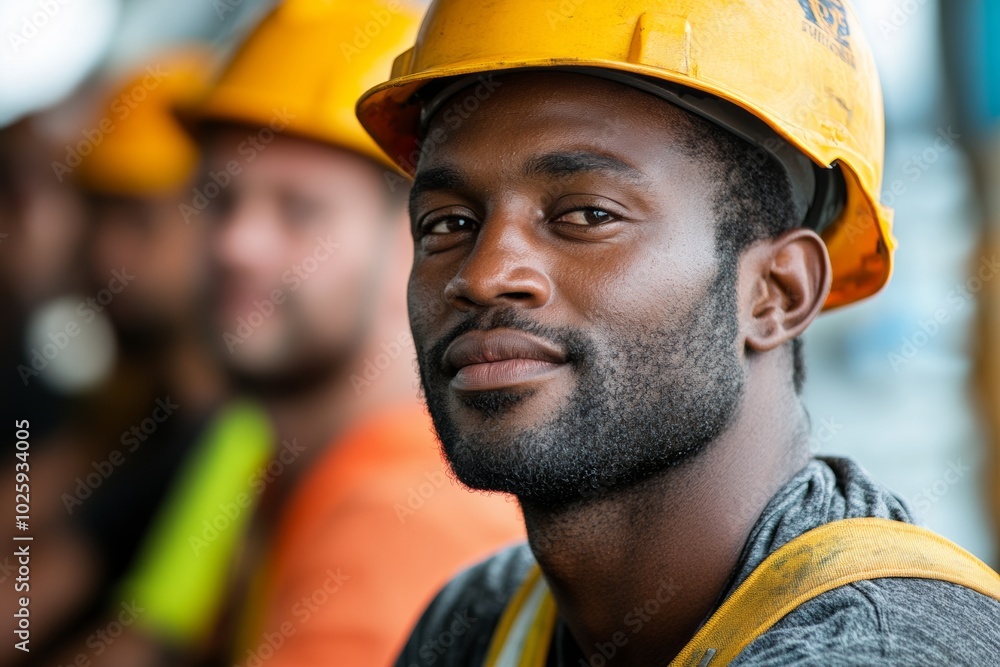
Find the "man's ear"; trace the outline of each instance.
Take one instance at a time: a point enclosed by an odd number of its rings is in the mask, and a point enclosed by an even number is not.
[[[745,251],[740,263],[740,284],[750,288],[742,295],[744,336],[748,347],[757,352],[772,350],[799,336],[820,312],[830,290],[832,273],[827,249],[821,238],[812,230],[802,227],[790,230],[775,238],[755,243]]]

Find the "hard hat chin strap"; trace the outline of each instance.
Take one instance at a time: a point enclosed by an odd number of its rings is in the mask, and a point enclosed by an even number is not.
[[[544,71],[562,71],[598,77],[618,82],[651,94],[704,118],[737,136],[774,158],[788,175],[795,214],[801,225],[821,232],[840,215],[845,205],[847,188],[842,171],[838,165],[823,167],[814,162],[755,115],[730,102],[694,89],[669,82],[628,72],[596,67],[563,66],[559,67],[546,67]],[[441,80],[437,86],[430,84],[416,94],[422,100],[419,132],[424,136],[432,118],[446,101],[462,90],[477,83],[481,74]],[[506,70],[504,74],[522,71],[538,71],[538,67]]]

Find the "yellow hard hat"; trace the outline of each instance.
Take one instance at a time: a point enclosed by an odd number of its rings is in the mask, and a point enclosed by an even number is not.
[[[442,95],[488,73],[533,68],[560,68],[610,78],[647,90],[720,124],[775,156],[788,172],[805,223],[821,231],[833,263],[832,289],[825,308],[848,304],[876,293],[890,278],[895,241],[891,235],[892,211],[878,202],[884,159],[884,111],[874,59],[854,11],[845,0],[564,0],[560,3],[510,0],[474,4],[465,0],[436,0],[429,9],[414,46],[397,57],[390,80],[372,88],[358,101],[357,114],[363,126],[401,169],[413,175],[424,125]]]
[[[400,0],[339,2],[328,0],[287,0],[263,20],[241,47],[204,102],[193,114],[198,121],[226,121],[266,127],[280,117],[288,133],[346,148],[386,165],[393,165],[360,126],[354,112],[355,101],[364,90],[382,80],[390,72],[394,56],[412,43],[419,25],[419,14]]]
[[[198,149],[174,114],[175,108],[191,103],[206,94],[209,79],[210,57],[207,49],[189,47],[162,56],[128,77],[127,81],[106,104],[102,114],[83,130],[79,144],[70,147],[67,163],[75,157],[80,160],[75,176],[79,184],[88,189],[111,194],[146,196],[172,192],[184,185],[198,164]]]

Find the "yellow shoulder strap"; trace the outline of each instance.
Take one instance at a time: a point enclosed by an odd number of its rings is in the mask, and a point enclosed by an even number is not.
[[[877,518],[856,518],[831,522],[804,533],[768,556],[726,600],[671,663],[669,667],[726,665],[756,638],[801,604],[827,591],[856,581],[888,577],[911,577],[942,580],[961,585],[1000,600],[1000,576],[971,554],[952,542],[924,528],[902,522]]]
[[[888,577],[913,577],[954,582],[1000,601],[1000,576],[973,555],[948,540],[922,527],[881,518],[856,518],[830,522],[798,536],[767,557],[721,605],[668,667],[714,667],[728,664],[755,639],[799,605],[827,591],[856,581]],[[540,667],[545,664],[557,611],[537,564],[506,608],[491,643],[485,667]]]

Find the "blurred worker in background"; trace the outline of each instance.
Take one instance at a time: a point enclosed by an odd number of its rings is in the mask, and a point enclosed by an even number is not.
[[[410,9],[395,2],[332,3],[321,0],[289,0],[264,19],[239,50],[203,103],[190,114],[206,155],[201,176],[181,210],[188,224],[206,229],[210,274],[207,320],[221,360],[241,389],[264,402],[276,432],[277,452],[248,495],[262,500],[240,565],[230,611],[220,622],[217,663],[282,667],[389,664],[428,598],[452,573],[521,535],[516,507],[500,498],[473,494],[446,476],[429,419],[418,399],[406,311],[405,282],[412,256],[405,227],[407,187],[358,124],[352,108],[361,92],[389,72],[393,54],[414,36],[418,19]],[[209,542],[229,515],[243,512],[244,497],[235,496],[210,514],[194,539]]]
[[[189,49],[152,59],[109,97],[98,115],[83,130],[90,147],[76,159],[53,161],[56,179],[75,183],[85,194],[89,223],[86,247],[91,286],[75,310],[67,344],[77,346],[105,316],[111,319],[117,344],[117,362],[109,378],[86,400],[87,411],[60,445],[63,455],[51,463],[73,472],[54,490],[48,487],[38,496],[57,498],[60,517],[50,535],[38,542],[33,607],[38,619],[34,664],[52,664],[57,657],[68,664],[99,651],[102,664],[135,667],[188,652],[193,644],[203,642],[202,627],[217,615],[234,544],[239,544],[247,517],[231,521],[232,526],[210,546],[195,553],[184,538],[197,527],[184,522],[200,518],[233,490],[246,491],[250,474],[265,461],[271,444],[264,415],[250,405],[225,402],[225,379],[204,338],[198,299],[203,282],[199,271],[204,229],[184,222],[179,208],[198,161],[197,147],[175,117],[174,109],[200,98],[205,93],[211,61],[205,51]],[[99,633],[128,609],[126,629],[106,642]],[[215,489],[214,495],[190,491],[194,484]],[[45,475],[45,464],[36,461],[35,475]]]
[[[53,176],[49,161],[61,158],[66,124],[78,125],[80,119],[63,114],[58,121],[50,114],[37,114],[0,130],[0,300],[5,306],[3,319],[0,323],[0,353],[5,368],[10,370],[0,382],[0,398],[11,411],[37,424],[37,437],[45,437],[64,421],[71,402],[49,384],[21,371],[21,365],[31,370],[27,352],[37,342],[27,340],[27,326],[38,307],[78,286],[82,279],[80,249],[85,227],[82,197],[67,178],[61,182]]]
[[[400,167],[414,175],[410,209],[415,258],[409,286],[411,320],[428,406],[454,472],[470,487],[513,494],[523,509],[530,544],[509,550],[455,578],[426,611],[396,664],[481,665],[992,665],[1000,653],[1000,575],[960,547],[915,524],[911,509],[851,459],[810,453],[808,416],[800,397],[805,375],[798,338],[822,311],[868,298],[889,282],[893,260],[892,213],[878,202],[884,158],[884,117],[879,79],[869,44],[849,3],[837,0],[790,1],[594,0],[559,11],[527,0],[437,0],[430,9],[414,45],[398,57],[391,79],[365,93],[357,108],[364,126]],[[476,624],[433,652],[459,613],[477,618]]]
[[[58,493],[73,484],[74,472],[89,464],[90,458],[82,449],[79,429],[72,435],[68,433],[80,407],[76,398],[60,391],[44,377],[20,370],[31,370],[29,349],[39,346],[32,324],[40,311],[82,282],[80,249],[85,227],[83,202],[76,189],[53,178],[48,161],[60,155],[61,128],[50,117],[35,115],[0,131],[0,294],[5,311],[0,326],[4,379],[0,386],[0,402],[9,416],[23,415],[32,428],[32,529],[49,540],[45,548],[35,548],[32,565],[48,573],[48,580],[32,601],[34,610],[48,614],[33,621],[33,630],[40,638],[52,634],[95,588],[92,581],[75,573],[76,563],[88,565],[90,553],[77,548],[80,542],[65,532],[67,513]],[[3,502],[15,502],[14,464],[2,470]],[[9,642],[0,649],[0,664],[9,664],[26,657]],[[0,629],[11,637],[17,620],[5,613]],[[6,600],[16,597],[11,569],[0,575],[11,588]],[[0,559],[5,567],[17,561]]]

